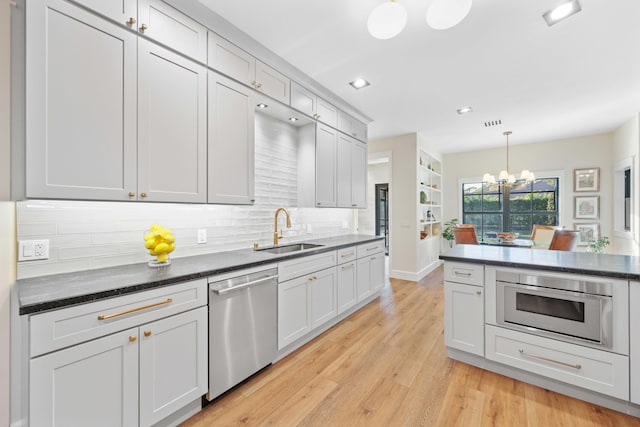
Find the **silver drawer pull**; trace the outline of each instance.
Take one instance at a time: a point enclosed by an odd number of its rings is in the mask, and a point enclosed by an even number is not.
[[[352,251],[352,253],[344,254],[341,255],[341,258],[351,257],[355,255],[354,254]]]
[[[344,270],[349,269],[354,267],[354,264],[352,263],[348,264],[346,264],[341,267],[343,271]]]
[[[581,364],[571,364],[559,361],[544,357],[540,356],[533,355],[525,353],[524,349],[519,349],[519,353],[523,356],[540,360],[553,363],[578,370],[582,368]]]
[[[377,245],[376,247],[367,248],[366,251],[369,251],[378,249]]]
[[[454,274],[457,276],[470,277],[471,275],[471,273],[463,273],[458,271],[454,271]]]
[[[106,315],[99,315],[97,320],[106,320],[117,317],[136,312],[163,305],[173,302],[173,298],[167,298],[167,300],[152,304],[132,309],[117,313]]]

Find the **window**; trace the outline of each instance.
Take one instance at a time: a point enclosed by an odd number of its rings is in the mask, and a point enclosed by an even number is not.
[[[624,230],[628,232],[631,230],[631,214],[630,216],[631,208],[631,168],[624,169]]]
[[[495,232],[508,231],[519,233],[521,237],[526,238],[530,236],[533,224],[548,225],[558,225],[559,221],[558,205],[559,195],[559,178],[541,178],[529,183],[517,183],[510,187],[501,187],[496,184],[489,184],[480,182],[464,183],[462,190],[462,222],[475,225],[479,239],[483,240],[488,237],[495,237]]]
[[[614,165],[613,196],[613,233],[615,237],[627,239],[633,239],[635,225],[633,220],[634,216],[634,192],[635,192],[633,183],[634,179],[634,173],[636,159],[630,157],[619,162]]]

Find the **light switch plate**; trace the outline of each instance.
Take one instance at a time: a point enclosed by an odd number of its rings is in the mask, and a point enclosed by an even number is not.
[[[18,242],[18,261],[44,260],[49,258],[49,242],[48,238],[43,240],[24,240]]]
[[[197,234],[197,243],[199,244],[203,244],[207,243],[207,229],[198,229]]]

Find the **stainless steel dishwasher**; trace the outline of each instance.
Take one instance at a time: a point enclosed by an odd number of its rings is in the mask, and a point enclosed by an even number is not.
[[[243,270],[224,275],[209,277],[209,392],[206,397],[210,401],[274,361],[277,351],[277,268],[271,265],[266,267]]]

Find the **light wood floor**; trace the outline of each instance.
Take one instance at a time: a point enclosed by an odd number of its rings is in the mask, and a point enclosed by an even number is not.
[[[397,426],[640,426],[639,419],[574,399],[451,360],[447,357],[443,339],[443,278],[441,267],[419,283],[391,279],[391,284],[384,289],[381,297],[319,337],[204,408],[200,413],[182,425],[189,426]]]

